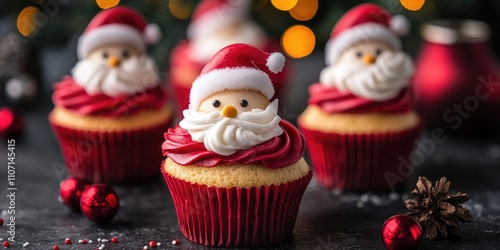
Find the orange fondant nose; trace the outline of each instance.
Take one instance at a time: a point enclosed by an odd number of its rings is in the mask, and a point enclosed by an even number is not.
[[[223,116],[228,118],[232,118],[236,117],[238,113],[236,108],[232,107],[234,106],[224,106],[221,112],[221,113]]]
[[[120,61],[117,57],[113,56],[111,56],[108,60],[108,66],[111,67],[116,67],[120,65]]]
[[[363,59],[364,63],[367,64],[371,64],[375,63],[376,59],[376,57],[375,56],[371,54],[368,54],[364,56]]]

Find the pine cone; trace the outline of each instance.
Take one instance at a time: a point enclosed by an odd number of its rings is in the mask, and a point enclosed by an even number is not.
[[[434,240],[440,235],[446,237],[450,234],[461,236],[462,232],[457,222],[472,222],[473,218],[468,209],[460,205],[469,200],[469,195],[463,193],[459,193],[450,196],[448,192],[451,183],[444,177],[437,181],[433,188],[431,181],[424,177],[419,177],[416,187],[411,193],[416,197],[413,199],[409,199],[404,202],[406,206],[410,211],[406,213],[415,218],[425,229],[425,239]]]

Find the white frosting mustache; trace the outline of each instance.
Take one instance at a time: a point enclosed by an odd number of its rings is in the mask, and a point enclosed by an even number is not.
[[[183,111],[184,118],[179,124],[180,127],[187,130],[191,136],[193,140],[204,144],[206,149],[225,156],[233,154],[237,151],[247,149],[280,135],[284,132],[279,124],[281,118],[277,115],[278,105],[278,100],[274,100],[265,110],[258,109],[254,109],[250,111],[241,113],[236,118],[229,118],[223,117],[219,111],[208,113],[198,112],[192,107]]]
[[[119,67],[113,68],[109,68],[105,62],[98,62],[94,60],[86,59],[79,61],[72,70],[73,77],[76,83],[83,88],[90,95],[94,95],[102,93],[108,96],[113,97],[123,94],[127,94],[131,95],[137,93],[143,92],[147,89],[158,85],[159,79],[154,61],[146,55],[142,55],[138,57],[132,57],[123,61]]]
[[[414,69],[414,65],[411,58],[406,54],[402,52],[396,52],[387,50],[378,56],[375,64],[367,66],[360,64],[342,64],[329,66],[321,71],[320,76],[320,81],[322,85],[335,87],[342,92],[349,92],[356,96],[375,101],[384,101],[395,97],[399,94],[401,89],[409,85],[409,78],[413,75]]]

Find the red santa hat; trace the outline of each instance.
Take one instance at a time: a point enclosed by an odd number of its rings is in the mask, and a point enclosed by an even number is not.
[[[146,48],[146,44],[156,43],[161,37],[161,32],[159,28],[156,24],[147,24],[145,18],[135,10],[121,6],[107,9],[100,12],[93,18],[78,41],[77,52],[79,59],[83,59],[94,49],[107,44],[118,43],[126,43],[135,46],[139,51],[144,52]]]
[[[188,28],[188,37],[191,38],[198,36],[202,34],[212,32],[212,31],[239,21],[247,19],[248,12],[251,5],[252,1],[248,0],[204,0],[199,3],[194,12],[191,19],[191,22]]]
[[[212,94],[226,90],[234,90],[245,89],[258,91],[270,100],[273,96],[275,91],[269,75],[278,73],[284,68],[285,58],[280,52],[268,53],[263,51],[251,45],[241,44],[233,44],[226,47],[217,52],[205,66],[200,75],[193,83],[190,93],[190,106],[197,108],[204,99]]]
[[[327,65],[335,63],[338,57],[343,50],[359,42],[375,40],[386,44],[396,50],[401,49],[401,42],[399,36],[406,35],[409,31],[410,26],[407,20],[404,16],[400,15],[391,16],[391,14],[381,7],[375,4],[368,3],[356,6],[344,14],[337,23],[333,29],[329,40],[326,46],[326,61]]]

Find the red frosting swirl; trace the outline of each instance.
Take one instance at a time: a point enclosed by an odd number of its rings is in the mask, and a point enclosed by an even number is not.
[[[66,75],[63,80],[54,86],[55,91],[52,97],[53,102],[56,106],[60,106],[83,115],[93,115],[109,117],[123,117],[134,114],[145,109],[161,109],[165,104],[167,100],[167,93],[159,86],[149,89],[144,92],[131,95],[126,95],[126,94],[115,97],[110,97],[104,94],[88,95],[84,89],[75,83],[72,77]]]
[[[341,93],[334,87],[326,87],[319,83],[315,83],[309,87],[309,91],[310,95],[309,104],[318,106],[327,113],[366,113],[370,112],[393,113],[405,113],[411,111],[413,107],[411,91],[407,88],[402,90],[400,94],[396,97],[385,101],[378,102],[358,97],[350,93]]]
[[[232,164],[261,164],[270,168],[282,168],[290,165],[300,160],[304,154],[305,148],[305,138],[299,130],[289,123],[282,120],[279,125],[283,128],[283,134],[246,150],[241,150],[229,156],[223,156],[211,151],[208,151],[203,144],[192,140],[188,131],[178,126],[169,129],[164,135],[165,141],[162,145],[162,149],[163,155],[168,157],[178,164],[183,165],[195,165],[209,167],[221,164],[231,165]]]

